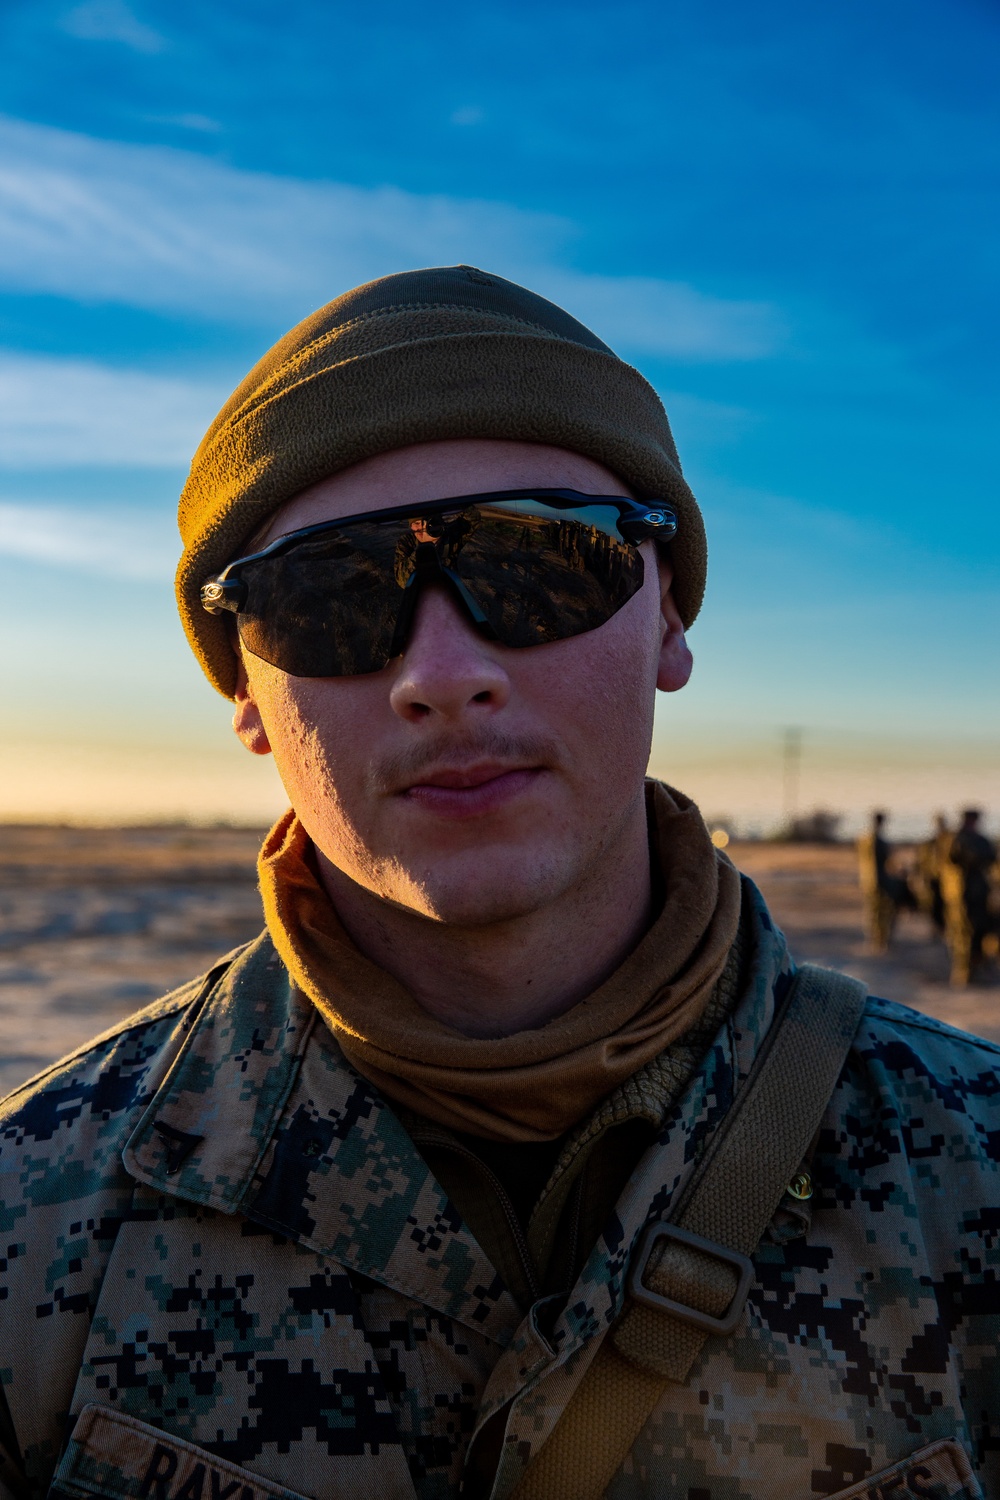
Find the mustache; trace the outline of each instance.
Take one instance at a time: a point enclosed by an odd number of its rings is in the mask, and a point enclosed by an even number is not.
[[[371,783],[378,793],[391,794],[419,782],[423,773],[443,767],[462,767],[486,760],[519,766],[558,765],[561,759],[557,740],[543,735],[513,735],[499,730],[489,729],[459,736],[444,734],[384,756],[371,770]]]

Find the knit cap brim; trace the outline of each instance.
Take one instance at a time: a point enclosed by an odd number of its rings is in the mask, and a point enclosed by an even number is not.
[[[228,698],[236,691],[236,658],[226,624],[200,606],[200,585],[237,556],[244,540],[281,504],[315,483],[374,455],[420,442],[458,438],[515,439],[566,448],[596,460],[620,476],[638,497],[668,500],[678,512],[679,532],[671,548],[675,599],[686,626],[693,621],[703,598],[707,557],[703,523],[697,503],[685,482],[663,405],[648,382],[570,315],[532,292],[471,267],[460,266],[396,274],[348,292],[298,325],[256,365],[216,418],[195,455],[180,502],[179,523],[184,549],[175,580],[181,619],[193,650],[213,685]]]

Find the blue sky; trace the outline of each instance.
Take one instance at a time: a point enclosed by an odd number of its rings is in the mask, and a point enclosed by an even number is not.
[[[709,601],[691,637],[699,663],[693,686],[661,707],[655,765],[718,806],[765,816],[777,797],[774,752],[783,724],[805,727],[807,800],[920,800],[936,777],[949,796],[999,796],[998,737],[997,277],[999,8],[990,0],[802,6],[781,1],[617,4],[379,5],[10,0],[0,9],[0,621],[6,730],[0,811],[94,811],[128,783],[136,809],[252,814],[280,797],[268,773],[229,747],[225,705],[201,682],[172,618],[173,508],[191,451],[218,406],[252,361],[294,321],[353,283],[409,266],[462,260],[494,268],[556,299],[646,372],[664,397],[713,544]],[[902,793],[898,767],[917,757],[924,780]]]

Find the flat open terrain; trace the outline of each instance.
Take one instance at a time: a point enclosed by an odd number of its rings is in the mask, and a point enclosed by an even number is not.
[[[263,830],[164,828],[86,829],[0,824],[0,1095],[127,1015],[210,967],[216,958],[255,935],[263,925],[254,865]]]
[[[994,966],[983,982],[963,991],[948,987],[949,964],[946,950],[923,915],[902,913],[889,955],[872,955],[864,939],[855,852],[851,846],[736,844],[727,850],[736,864],[758,884],[797,958],[838,968],[865,981],[871,992],[931,1014],[959,1028],[1000,1042],[1000,976]]]
[[[0,1094],[133,1011],[209,967],[217,957],[258,933],[262,923],[254,863],[263,830],[169,828],[93,829],[0,825]],[[797,957],[840,967],[866,980],[873,990],[1000,1041],[1000,981],[960,993],[947,988],[947,957],[921,917],[905,917],[900,925],[892,954],[882,959],[866,954],[852,848],[737,844],[728,852],[762,888]]]

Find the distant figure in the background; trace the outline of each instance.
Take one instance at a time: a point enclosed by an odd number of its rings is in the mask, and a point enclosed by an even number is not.
[[[865,904],[866,931],[874,951],[881,954],[887,951],[898,914],[902,907],[913,908],[914,901],[906,880],[891,873],[888,867],[892,849],[884,834],[886,815],[883,811],[875,811],[872,815],[870,830],[858,840],[860,882]]]
[[[937,935],[944,938],[946,934],[946,911],[942,888],[942,871],[948,863],[953,835],[943,814],[935,815],[933,835],[918,846],[917,854],[917,873],[919,884],[919,905],[927,914]]]
[[[951,982],[956,985],[967,985],[977,977],[983,966],[983,940],[990,928],[990,889],[991,869],[997,859],[996,845],[979,830],[980,809],[970,808],[963,812],[960,826],[951,839],[949,855],[941,870],[941,883],[946,912],[946,934],[952,962]]]

